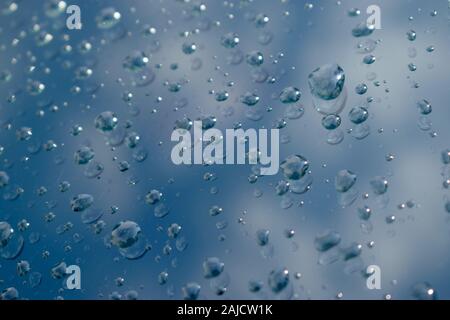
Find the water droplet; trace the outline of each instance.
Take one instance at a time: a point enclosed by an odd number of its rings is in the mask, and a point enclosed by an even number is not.
[[[357,175],[352,172],[348,170],[340,170],[336,176],[335,181],[335,187],[336,191],[343,193],[347,192],[355,183],[357,179]]]
[[[264,63],[264,58],[262,53],[258,51],[251,51],[253,52],[249,52],[246,56],[246,60],[249,65],[254,66],[259,66]]]
[[[298,180],[304,176],[309,168],[309,162],[303,157],[299,155],[291,155],[286,158],[280,165],[281,170],[286,179],[293,180]]]
[[[358,124],[353,127],[351,133],[352,136],[356,139],[361,140],[367,137],[370,133],[370,126],[366,123],[361,123],[363,124]]]
[[[302,106],[295,104],[291,104],[287,106],[287,107],[284,114],[286,118],[293,120],[302,117],[304,113],[304,109]]]
[[[17,266],[16,267],[18,275],[22,277],[23,276],[27,275],[31,270],[30,264],[29,262],[25,260],[20,260],[22,261],[17,262]]]
[[[371,218],[372,210],[367,206],[365,206],[361,208],[358,208],[358,214],[360,218],[360,219],[365,220],[369,220],[370,216]]]
[[[367,85],[363,83],[356,85],[355,91],[357,94],[362,95],[366,93],[368,88],[367,89]]]
[[[332,100],[337,98],[341,93],[343,89],[345,80],[345,75],[343,69],[339,65],[335,64],[327,64],[316,69],[309,75],[308,80],[309,86],[312,94],[317,97],[324,100]]]
[[[269,17],[265,14],[262,13],[258,14],[257,14],[254,20],[254,23],[257,28],[261,28],[265,26],[269,21]]]
[[[350,121],[356,124],[358,124],[362,123],[368,119],[369,114],[367,109],[363,107],[359,107],[359,106],[351,109],[349,113],[349,117]]]
[[[356,258],[357,257],[361,254],[362,250],[362,245],[355,242],[346,247],[342,248],[341,251],[342,256],[344,261],[345,261]]]
[[[109,29],[113,27],[119,22],[121,18],[121,14],[113,8],[109,6],[109,8],[102,9],[100,13],[96,18],[97,27],[101,29]]]
[[[70,206],[73,212],[81,212],[85,210],[90,207],[93,203],[94,202],[94,198],[92,195],[88,194],[80,194],[76,196],[70,201]]]
[[[216,216],[222,213],[223,209],[219,206],[216,205],[212,206],[209,210],[210,217],[211,216]]]
[[[294,87],[291,86],[289,87],[284,88],[280,94],[279,98],[282,103],[292,103],[296,102],[300,99],[301,95],[301,94],[300,90]]]
[[[314,245],[317,251],[321,252],[325,252],[339,244],[341,240],[341,238],[340,234],[334,231],[330,230],[327,230],[323,232],[318,234],[317,234],[314,240]]]
[[[378,176],[376,177],[370,181],[370,184],[372,188],[372,191],[377,195],[381,195],[385,193],[387,191],[388,187],[388,182],[384,177]]]
[[[215,257],[211,257],[206,259],[203,264],[203,273],[204,277],[208,279],[217,277],[223,272],[224,268],[224,263],[219,260],[219,259]]]
[[[337,115],[331,114],[324,117],[323,117],[321,122],[323,127],[328,130],[333,130],[339,127],[341,123],[341,118]]]
[[[268,282],[269,286],[274,293],[279,293],[285,289],[288,286],[289,282],[289,273],[287,269],[285,268],[280,268],[271,271],[268,278]]]
[[[229,93],[225,90],[220,90],[222,91],[217,91],[215,94],[215,100],[219,102],[226,101],[228,99],[229,95]]]
[[[224,35],[223,35],[221,39],[221,44],[226,48],[233,48],[239,44],[239,37],[234,33],[228,33]]]
[[[437,294],[431,285],[427,282],[421,282],[415,284],[412,289],[412,294],[415,299],[422,300],[436,300],[438,299]]]
[[[363,59],[363,63],[368,65],[372,64],[376,61],[376,57],[375,56],[370,54],[371,55],[366,55]]]
[[[269,242],[269,237],[270,231],[266,229],[261,229],[256,232],[256,237],[258,245],[263,246],[267,245]]]
[[[421,114],[426,115],[431,113],[432,111],[432,107],[430,103],[426,100],[422,100],[418,102],[417,105]]]
[[[19,141],[24,141],[29,140],[32,136],[32,128],[26,127],[22,127],[16,131],[16,136]]]
[[[336,145],[342,142],[344,138],[344,134],[343,130],[338,129],[336,130],[335,130],[328,132],[327,137],[327,143],[331,145]]]
[[[76,164],[81,164],[79,165],[87,164],[90,160],[94,158],[94,152],[92,148],[85,146],[83,146],[75,152],[74,156],[74,160]]]
[[[1,221],[0,224],[0,247],[1,247],[5,246],[12,235],[14,231],[9,223],[5,222],[6,221]]]
[[[201,288],[202,287],[198,284],[194,282],[190,282],[192,283],[188,283],[182,288],[183,298],[185,300],[197,300],[199,296]]]
[[[118,119],[114,112],[109,111],[105,111],[98,115],[95,119],[95,128],[102,132],[106,132],[111,131],[117,126],[118,120]]]
[[[182,52],[187,55],[193,54],[196,51],[197,47],[195,43],[189,43],[185,42],[187,43],[183,43],[182,48]]]
[[[136,243],[141,232],[141,230],[138,224],[132,221],[122,221],[114,227],[111,233],[111,243],[116,246],[120,248],[126,248],[131,246]]]
[[[124,59],[123,63],[123,67],[128,70],[135,72],[143,70],[149,62],[149,59],[145,53],[141,51],[134,51]]]
[[[435,48],[435,47],[431,45],[432,46],[428,46],[426,49],[426,51],[430,53],[433,52],[434,52]]]
[[[367,24],[366,20],[362,22],[357,25],[357,26],[352,29],[352,35],[355,37],[363,37],[371,35],[375,29],[375,26],[371,24]]]
[[[357,8],[352,8],[348,10],[348,15],[351,17],[359,16],[361,13],[361,11]]]
[[[258,103],[260,99],[259,96],[254,93],[247,92],[242,95],[241,94],[240,100],[242,103],[248,106],[253,106]]]
[[[3,290],[0,295],[0,300],[18,300],[19,298],[19,293],[17,289],[13,287],[10,287]]]
[[[407,37],[409,41],[413,41],[416,40],[416,32],[413,30],[409,30],[406,35],[407,35]]]
[[[450,149],[446,149],[441,152],[441,159],[444,165],[445,164],[450,164]],[[1,182],[0,184],[1,187]],[[0,180],[1,181],[1,178]]]
[[[162,218],[169,214],[170,210],[168,206],[163,203],[161,203],[157,205],[154,210],[154,216],[157,218]]]

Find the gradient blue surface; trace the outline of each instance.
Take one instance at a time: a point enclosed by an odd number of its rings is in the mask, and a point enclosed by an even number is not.
[[[445,0],[419,1],[311,1],[312,7],[301,1],[152,1],[67,1],[81,7],[82,30],[67,30],[65,11],[50,17],[46,5],[54,1],[15,1],[18,10],[7,14],[11,1],[0,0],[0,72],[9,71],[12,79],[0,82],[0,170],[9,174],[9,184],[0,190],[0,221],[6,221],[26,239],[22,252],[13,260],[0,259],[0,290],[15,287],[23,299],[93,299],[126,298],[134,289],[140,299],[182,299],[185,284],[195,282],[201,286],[199,299],[333,299],[339,296],[345,299],[414,299],[414,284],[428,282],[440,299],[450,299],[449,267],[450,222],[445,206],[449,192],[442,183],[450,173],[441,160],[441,152],[450,146],[449,2]],[[176,121],[186,116],[193,120],[205,115],[215,115],[217,128],[224,130],[240,122],[243,128],[270,128],[281,118],[288,123],[281,131],[280,161],[295,153],[309,160],[313,182],[308,193],[277,196],[275,186],[284,175],[260,177],[254,185],[248,182],[252,166],[174,166],[169,155],[174,144],[169,140]],[[345,71],[348,98],[341,116],[345,138],[339,145],[328,145],[320,114],[314,110],[308,83],[309,72],[327,63],[338,63]],[[124,220],[136,221],[152,248],[137,260],[126,259],[107,239],[115,225]],[[358,258],[321,265],[313,242],[317,234],[330,229],[342,235],[341,248],[355,242],[363,246]],[[103,111],[115,111],[119,122],[116,131],[137,132],[141,139],[137,147],[107,145],[107,136],[95,129],[94,120]],[[80,193],[94,196],[93,209],[102,210],[105,226],[101,234],[94,234],[92,224],[82,224],[80,213],[71,211],[70,200]],[[357,174],[356,188],[360,194],[354,203],[344,209],[339,205],[333,179],[342,168]],[[244,54],[256,50],[263,53],[265,62],[259,67],[230,63],[233,50],[221,46],[221,36],[234,31],[241,40],[235,49]],[[145,71],[155,79],[143,86],[135,86],[136,74],[122,67],[124,59],[136,50],[143,51],[150,59]],[[51,269],[62,261],[80,266],[82,273],[81,290],[64,290],[63,279],[53,279]],[[371,4],[380,5],[382,29],[367,37],[354,38],[350,30],[367,18],[365,10]],[[285,117],[286,107],[277,99],[282,89],[291,85],[300,89],[304,115],[296,120]],[[370,135],[360,140],[353,138],[348,112],[356,105],[365,105],[369,111]],[[99,178],[87,178],[84,173],[87,166],[74,163],[74,154],[80,146],[90,146],[104,169]],[[289,287],[278,295],[271,290],[267,279],[272,269],[289,269]],[[159,190],[171,212],[161,219],[154,216],[154,207],[145,203],[145,195],[152,189]],[[119,23],[110,29],[97,28],[96,19],[102,9],[112,7],[122,14]],[[371,263],[381,267],[382,290],[368,290],[363,272]],[[202,265],[207,257],[218,257],[225,265],[220,278],[205,279]],[[423,99],[431,102],[434,111],[426,117],[432,124],[428,131],[417,126],[421,115],[415,103]],[[368,39],[378,41],[372,53],[378,60],[367,66],[357,46]],[[387,178],[390,187],[382,200],[373,193],[369,182],[378,175]],[[249,107],[239,101],[244,92],[255,92],[261,99],[255,107]],[[167,236],[167,229],[173,222],[182,226],[178,244]],[[32,79],[45,84],[44,92],[32,96],[26,87]],[[269,245],[262,247],[257,244],[256,231],[270,229]],[[373,215],[363,228],[357,209],[368,205]],[[32,127],[32,138],[20,142],[15,132],[22,127]],[[27,260],[32,270],[25,277],[17,274],[17,262]],[[53,35],[53,40],[41,47],[35,39],[43,30]],[[254,16],[263,13],[271,20],[262,28],[255,27]],[[75,76],[79,67],[90,67],[93,72],[87,80]],[[229,99],[219,103],[210,91],[228,90]],[[262,281],[264,287],[256,294],[248,289],[250,280]],[[32,288],[28,277],[36,271],[43,276],[40,284]],[[139,148],[149,153],[145,161],[137,162],[132,155]],[[181,49],[184,42],[196,44],[197,50],[188,56]],[[255,122],[246,115],[249,108],[259,110],[262,118]],[[355,94],[355,87],[362,82],[369,86],[366,95]],[[179,92],[170,92],[165,81],[182,83]],[[83,54],[78,48],[83,40],[91,43],[93,49]],[[24,218],[31,224],[23,233],[16,226]],[[165,270],[168,274],[167,284],[158,284],[158,275]],[[119,162],[126,160],[132,165],[126,172],[119,171]],[[217,216],[210,216],[209,211],[215,204],[224,210]],[[70,133],[73,125],[82,125],[83,131],[75,137]],[[69,191],[60,192],[58,186],[63,181],[71,182]],[[18,187],[24,190],[16,200],[7,199]],[[70,221],[74,227],[60,234],[57,229]],[[146,24],[157,29],[155,34],[143,35]],[[416,41],[409,41],[406,34],[411,29],[417,33]],[[347,12],[356,6],[362,13],[352,18]],[[43,146],[51,140],[58,146],[48,152]],[[55,220],[46,223],[44,216],[53,211]],[[210,172],[217,179],[205,182],[204,174]],[[30,235],[40,234],[40,241],[31,244]],[[261,44],[261,35],[273,37],[270,42]],[[225,294],[216,295],[218,285],[226,287]],[[220,231],[215,224],[225,221],[228,227]],[[285,231],[295,229],[295,236],[287,239]],[[134,94],[129,102],[122,98],[126,92]],[[42,185],[48,190],[44,195],[36,194]],[[258,81],[265,74],[276,81]],[[407,68],[410,62],[418,67],[413,73]],[[385,218],[395,215],[396,221],[388,224]],[[169,255],[163,252],[168,243],[172,249]],[[117,286],[117,277],[124,278],[123,285]],[[180,244],[180,237],[188,243],[185,249]],[[412,207],[400,208],[411,199]],[[395,160],[385,160],[390,153]],[[433,53],[425,50],[434,45]],[[282,203],[293,203],[284,209]]]

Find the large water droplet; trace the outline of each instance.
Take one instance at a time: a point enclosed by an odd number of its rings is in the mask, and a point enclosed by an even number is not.
[[[345,80],[345,75],[343,69],[339,65],[335,64],[327,64],[316,69],[309,75],[308,80],[309,86],[312,94],[317,97],[324,100],[332,100],[337,98],[341,93],[343,89]]]
[[[280,167],[285,178],[292,180],[298,180],[304,176],[309,168],[309,162],[303,157],[299,155],[291,155],[286,158],[280,165]]]

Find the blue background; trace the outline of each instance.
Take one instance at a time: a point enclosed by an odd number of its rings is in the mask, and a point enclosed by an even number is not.
[[[1,167],[10,177],[9,185],[1,190],[0,221],[8,221],[15,229],[19,220],[26,219],[31,225],[23,234],[25,243],[22,253],[14,260],[0,260],[0,289],[15,287],[23,299],[108,299],[115,290],[124,297],[131,290],[137,291],[140,299],[182,299],[182,287],[190,282],[201,284],[201,299],[299,298],[334,299],[341,291],[344,299],[383,299],[387,293],[395,299],[413,299],[412,286],[425,281],[431,284],[440,298],[450,298],[449,267],[450,225],[444,202],[449,193],[443,186],[441,151],[450,147],[449,4],[446,0],[418,1],[311,1],[313,7],[308,9],[303,1],[76,1],[81,8],[82,30],[68,30],[65,25],[66,13],[51,17],[46,14],[46,1],[21,0],[15,13],[0,15],[0,70],[10,70],[11,81],[0,83],[0,144],[5,149],[0,157]],[[280,145],[280,161],[292,154],[299,154],[308,159],[314,181],[311,190],[302,195],[288,194],[294,204],[288,209],[281,208],[282,197],[275,194],[275,185],[283,175],[260,177],[255,184],[248,183],[251,166],[174,166],[169,158],[173,144],[169,139],[176,121],[186,116],[193,120],[202,115],[214,115],[217,119],[216,128],[224,130],[241,121],[243,128],[271,128],[277,119],[283,118],[287,107],[279,101],[278,95],[287,85],[301,89],[304,115],[296,120],[285,119],[288,125],[279,132],[290,141]],[[308,73],[326,63],[337,63],[345,70],[348,99],[342,115],[342,130],[353,127],[346,114],[353,106],[364,104],[369,108],[371,135],[359,141],[347,132],[343,143],[333,146],[326,143],[326,131],[321,125],[321,115],[314,110],[307,82]],[[356,242],[362,245],[359,271],[348,273],[346,262],[340,261],[324,266],[318,264],[319,255],[314,246],[314,237],[328,228],[342,235],[341,247]],[[124,144],[113,149],[107,145],[105,136],[94,128],[94,118],[107,110],[116,112],[121,128],[129,120],[141,139],[139,146],[149,153],[144,162],[133,161],[133,151]],[[122,257],[116,247],[106,247],[104,239],[118,222],[131,219],[139,224],[152,249],[139,259],[130,261]],[[378,61],[371,65],[364,65],[356,44],[368,38],[354,38],[350,30],[366,19],[365,9],[372,4],[380,5],[382,28],[368,37],[379,42],[373,52]],[[277,81],[254,82],[254,68],[243,61],[236,66],[229,63],[230,50],[220,44],[221,35],[235,31],[241,39],[238,48],[244,54],[254,50],[262,51],[265,60],[261,68]],[[70,199],[81,192],[95,197],[94,207],[105,212],[101,218],[107,225],[98,236],[70,207]],[[337,171],[347,169],[357,173],[358,200],[346,209],[338,205],[334,182]],[[123,59],[135,50],[145,51],[150,60],[147,67],[156,78],[145,87],[133,86],[134,74],[122,67]],[[62,281],[51,278],[51,268],[62,261],[80,265],[82,272],[82,290],[64,290]],[[90,145],[105,168],[99,179],[89,179],[84,174],[85,166],[74,164],[73,154],[82,145]],[[221,280],[227,283],[227,292],[220,297],[215,294],[214,281],[203,278],[202,262],[208,257],[217,257],[226,265]],[[270,291],[266,281],[271,270],[285,267],[290,271],[290,291],[277,296]],[[160,190],[171,212],[159,220],[144,199],[150,189]],[[389,182],[388,205],[380,206],[368,183],[374,176],[384,176]],[[99,29],[95,21],[101,10],[111,6],[121,13],[120,22],[110,30]],[[382,290],[368,290],[361,272],[369,264],[379,265],[382,272]],[[246,118],[247,107],[238,98],[247,91],[254,92],[261,98],[256,107],[263,116],[258,122]],[[433,124],[429,131],[420,130],[417,125],[420,115],[415,103],[422,99],[430,100],[434,111],[427,117]],[[32,289],[27,276],[19,277],[15,267],[19,260],[28,260],[32,272],[42,273],[42,284]],[[188,242],[187,248],[180,252],[165,231],[173,222],[182,226],[181,236]],[[371,232],[364,231],[356,209],[365,205],[372,207]],[[53,35],[53,40],[45,46],[38,46],[33,31],[34,24]],[[270,245],[264,249],[257,245],[255,233],[261,228],[270,229]],[[47,88],[37,96],[30,95],[26,89],[29,78],[44,83]],[[31,127],[34,135],[27,141],[18,141],[15,131],[24,126]],[[53,150],[30,153],[29,148],[43,144],[52,139],[58,146]],[[81,66],[89,66],[94,72],[88,80],[78,80],[75,71]],[[267,14],[270,20],[264,28],[256,28],[251,18],[260,13]],[[23,187],[24,193],[14,201],[3,199],[9,189]],[[227,89],[229,99],[218,103],[208,91]],[[264,282],[263,291],[257,294],[249,292],[249,283],[252,279]],[[183,54],[182,45],[185,41],[197,44],[197,51],[190,55]],[[163,83],[185,81],[179,92],[170,92]],[[265,31],[274,36],[268,45],[261,45],[257,39]],[[77,49],[83,39],[92,43],[92,50],[84,54]],[[368,92],[360,97],[353,89],[361,82],[367,83]],[[71,230],[59,235],[55,229],[69,221],[74,224]],[[215,204],[224,209],[220,216],[212,217],[208,211]],[[70,191],[60,193],[57,185],[65,180],[71,183]],[[69,132],[75,124],[82,125],[84,131],[74,138]],[[156,28],[156,35],[143,36],[142,31],[147,24]],[[117,164],[125,159],[132,165],[128,171],[120,172]],[[157,274],[168,271],[168,283],[160,286]],[[361,10],[361,16],[351,18],[347,11],[355,6]],[[39,243],[31,244],[28,239],[32,232],[41,234]],[[410,200],[415,203],[414,208],[400,210],[397,206]],[[406,31],[416,30],[417,40],[408,42]],[[208,182],[202,178],[206,172],[214,173],[218,179]],[[167,241],[174,248],[169,256],[162,254]],[[44,217],[49,211],[57,215],[53,222],[45,222]],[[215,228],[218,221],[227,221],[228,227],[222,231]],[[127,91],[134,93],[131,102],[123,101],[122,96]],[[49,191],[40,197],[35,191],[43,185]],[[285,229],[295,229],[295,237],[287,239]],[[201,59],[201,69],[193,70],[194,59]],[[114,281],[119,276],[126,280],[119,288]],[[394,224],[385,223],[389,215],[397,216]],[[410,72],[407,65],[413,61],[418,71]],[[63,45],[73,46],[70,53],[63,53]],[[196,9],[201,2],[207,6],[203,13]],[[437,48],[431,54],[425,50],[430,44]],[[388,163],[385,158],[391,152],[396,158]],[[11,1],[1,0],[1,9],[6,8]],[[117,213],[109,214],[111,206],[120,207]],[[368,73],[376,73],[376,80],[368,80]],[[80,234],[84,240],[76,242],[73,234]],[[51,254],[46,260],[41,257],[46,249]],[[82,88],[78,95],[71,90],[75,86]],[[175,108],[181,101],[187,102],[183,108]],[[256,188],[263,193],[259,198],[254,195]],[[373,249],[366,246],[369,241],[375,241]],[[181,35],[185,30],[192,33],[186,38]],[[15,102],[7,101],[15,93]],[[100,86],[93,94],[88,90]],[[438,16],[429,15],[435,9]]]

